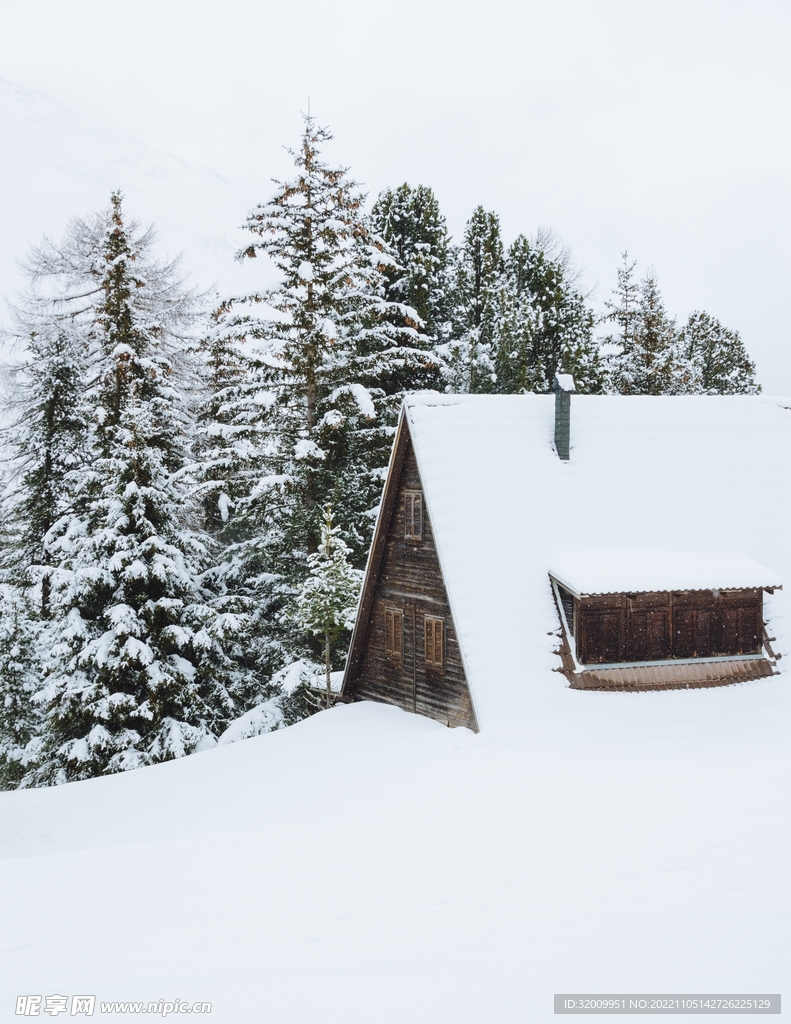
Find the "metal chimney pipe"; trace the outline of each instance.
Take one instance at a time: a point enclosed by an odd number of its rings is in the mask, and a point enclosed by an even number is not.
[[[575,385],[572,375],[556,373],[553,383],[553,390],[555,394],[555,425],[554,438],[557,454],[562,461],[570,461],[570,420],[571,396],[575,389]]]

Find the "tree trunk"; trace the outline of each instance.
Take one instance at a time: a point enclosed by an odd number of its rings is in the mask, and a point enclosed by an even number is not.
[[[317,391],[316,384],[316,366],[314,310],[313,282],[309,281],[307,287],[307,309],[309,314],[310,330],[310,336],[308,340],[308,357],[306,363],[307,426],[309,433],[313,430],[316,420]]]
[[[330,636],[329,631],[325,631],[325,658],[326,680],[326,708],[330,708],[332,704],[331,675],[330,644]]]
[[[50,574],[46,573],[42,578],[41,583],[41,618],[47,621],[50,617],[51,578]]]

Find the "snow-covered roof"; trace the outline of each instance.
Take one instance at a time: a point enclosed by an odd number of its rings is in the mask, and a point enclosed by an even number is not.
[[[740,551],[685,551],[633,550],[622,548],[600,549],[571,549],[555,555],[550,559],[550,573],[562,585],[577,596],[631,592],[647,592],[693,590],[765,588],[782,586],[782,582],[776,573]]]
[[[774,399],[762,397],[615,397],[574,395],[571,407],[571,461],[562,463],[553,449],[555,396],[461,396],[420,393],[404,406],[480,728],[529,710],[542,686],[564,686],[556,653],[558,618],[551,592],[550,573],[565,574],[568,584],[586,591],[616,586],[592,556],[573,561],[572,551],[619,551],[617,590],[774,586],[791,575],[791,412]],[[782,652],[787,599],[783,590],[764,599]],[[628,553],[652,551],[637,564]]]

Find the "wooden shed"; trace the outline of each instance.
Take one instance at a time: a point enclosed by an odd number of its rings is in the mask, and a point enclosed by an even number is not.
[[[753,479],[768,479],[783,451],[791,467],[791,413],[764,398],[619,398],[572,395],[563,380],[555,396],[458,396],[423,393],[405,403],[396,435],[342,687],[343,701],[376,700],[474,731],[519,714],[543,687],[562,685],[564,674],[572,690],[635,690],[689,688],[755,680],[774,674],[778,656],[766,631],[767,599],[781,588],[781,577],[766,565],[791,563],[785,518],[758,485],[733,485],[743,466],[750,465]]]
[[[731,551],[707,552],[599,551],[571,553],[555,560],[550,576],[563,631],[561,652],[563,669],[574,687],[601,689],[641,689],[714,685],[772,675],[775,658],[764,628],[763,593],[773,593],[779,583],[773,572],[743,554]]]

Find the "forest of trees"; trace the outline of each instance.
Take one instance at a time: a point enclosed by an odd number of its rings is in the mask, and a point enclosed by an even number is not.
[[[0,577],[0,787],[51,785],[156,763],[211,746],[233,720],[258,707],[268,727],[291,723],[331,702],[330,671],[341,667],[400,406],[407,392],[424,389],[471,393],[548,393],[556,372],[571,373],[580,392],[636,395],[757,393],[755,369],[739,336],[706,312],[694,311],[680,328],[665,309],[653,270],[640,279],[626,253],[603,318],[595,315],[568,254],[548,231],[503,244],[499,216],[478,206],[454,243],[431,187],[403,185],[381,192],[368,212],[365,195],[344,168],[326,164],[321,151],[330,134],[307,116],[292,178],[248,214],[239,260],[260,259],[277,283],[217,302],[189,288],[178,260],[165,263],[156,256],[154,233],[127,219],[119,192],[101,213],[72,222],[60,241],[45,239],[24,263],[28,287],[15,303],[7,343],[25,355],[6,371],[3,393],[6,422]]]

